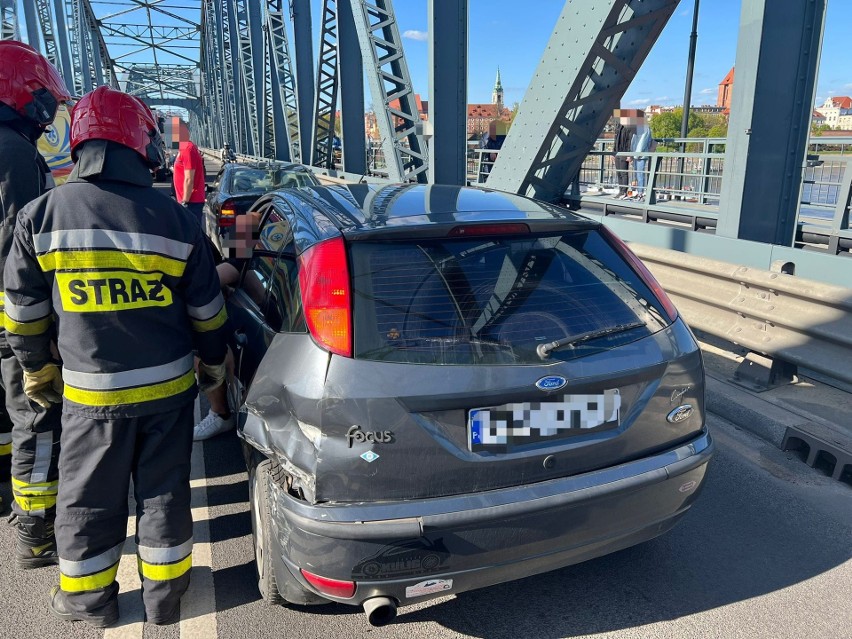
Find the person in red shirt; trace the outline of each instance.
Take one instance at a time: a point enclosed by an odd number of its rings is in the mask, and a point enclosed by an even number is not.
[[[179,150],[173,167],[175,195],[178,202],[187,208],[195,217],[201,226],[203,218],[203,207],[205,200],[205,170],[203,158],[196,145],[190,141],[180,142]]]

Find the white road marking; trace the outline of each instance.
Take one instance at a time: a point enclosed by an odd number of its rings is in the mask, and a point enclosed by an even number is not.
[[[136,531],[135,501],[131,495],[129,502],[129,516],[127,526],[127,535],[128,539],[125,543],[119,565],[116,578],[120,586],[121,592],[135,592],[135,596],[121,598],[121,604],[129,603],[130,607],[122,606],[120,610],[120,620],[118,625],[105,629],[103,639],[142,639],[144,623],[144,608],[141,597],[141,585],[138,573],[135,536]]]
[[[206,497],[206,474],[203,453],[203,444],[197,441],[193,446],[191,475],[192,499],[192,506],[194,526],[193,567],[190,587],[181,602],[180,639],[208,639],[217,637],[215,597],[212,568],[212,550],[209,523],[210,515]],[[199,407],[196,399],[196,414]]]

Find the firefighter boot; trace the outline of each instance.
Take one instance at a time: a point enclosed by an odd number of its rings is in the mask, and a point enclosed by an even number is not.
[[[14,525],[17,527],[18,533],[16,560],[18,567],[22,569],[29,569],[58,564],[58,556],[52,521],[49,523],[42,518],[36,517],[17,515]]]
[[[105,628],[117,622],[119,615],[117,596],[112,596],[108,603],[96,612],[77,612],[71,609],[65,593],[57,585],[51,589],[49,608],[53,615],[65,621],[83,621],[96,628]],[[114,584],[108,587],[113,588],[117,593],[118,587]]]

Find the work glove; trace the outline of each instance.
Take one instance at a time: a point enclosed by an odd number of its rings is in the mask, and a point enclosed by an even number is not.
[[[201,361],[198,366],[198,381],[199,389],[205,393],[209,392],[220,386],[224,382],[226,375],[226,367],[224,362],[216,365],[209,365]]]
[[[23,372],[24,391],[27,397],[46,409],[53,404],[61,403],[64,385],[59,367],[55,364],[49,363],[39,370],[34,372],[27,371]]]

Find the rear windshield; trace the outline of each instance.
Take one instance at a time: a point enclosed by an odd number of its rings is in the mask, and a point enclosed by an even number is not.
[[[547,357],[548,361],[572,359],[637,340],[663,328],[668,323],[658,299],[596,230],[555,234],[450,240],[359,242],[351,243],[355,358],[399,362],[450,365],[542,364],[537,347],[557,340],[581,337],[577,342],[552,350]]]
[[[241,167],[232,171],[229,191],[233,193],[252,192],[258,191],[265,192],[282,188],[294,188],[313,185],[316,183],[310,174],[305,171]]]

